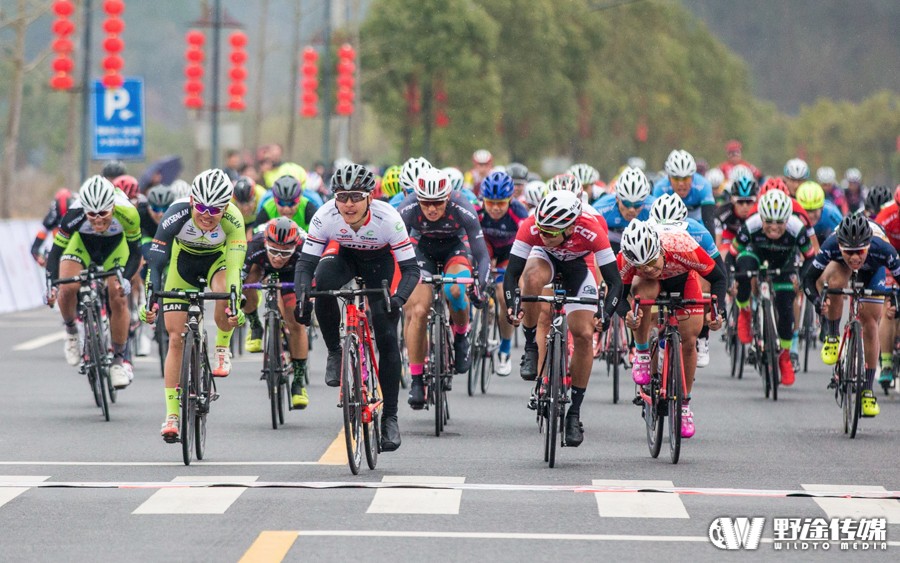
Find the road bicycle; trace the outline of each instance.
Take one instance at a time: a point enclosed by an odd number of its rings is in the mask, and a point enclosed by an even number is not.
[[[499,313],[499,303],[495,295],[495,285],[489,285],[486,290],[485,305],[479,309],[474,307],[470,307],[470,316],[472,320],[470,331],[470,348],[472,360],[469,367],[467,392],[469,396],[473,396],[480,383],[480,388],[482,395],[486,393],[490,385],[491,378],[496,368],[497,355],[500,344],[500,337],[498,317]]]
[[[568,297],[559,275],[554,280],[551,295],[521,295],[520,289],[516,289],[513,305],[514,316],[518,316],[522,302],[550,303],[551,313],[550,329],[546,337],[546,355],[535,384],[528,406],[535,411],[540,432],[544,435],[544,459],[551,468],[555,467],[558,447],[565,447],[564,421],[569,398],[571,379],[568,368],[569,356],[569,334],[565,309],[566,303],[598,305],[598,298]]]
[[[623,319],[617,315],[612,315],[609,329],[604,333],[594,333],[599,345],[595,354],[599,361],[606,364],[607,377],[611,377],[613,390],[613,404],[618,403],[620,396],[619,388],[621,369],[628,367],[628,356],[630,351],[629,342],[629,333]],[[605,289],[600,289],[599,300],[603,301],[605,297]]]
[[[182,335],[183,339],[183,350],[179,384],[177,389],[180,414],[179,438],[170,440],[181,442],[184,465],[191,465],[195,451],[198,460],[202,460],[206,453],[207,421],[211,403],[219,398],[215,381],[212,376],[208,351],[207,334],[204,324],[204,302],[211,300],[228,300],[229,311],[237,311],[239,303],[237,288],[232,284],[229,292],[218,292],[190,290],[156,291],[148,283],[148,308],[153,306],[159,298],[184,300],[188,301],[187,318]]]
[[[897,293],[896,289],[890,291],[866,289],[863,283],[858,281],[857,270],[851,272],[850,280],[847,288],[829,288],[826,282],[823,288],[823,295],[849,295],[849,318],[844,327],[840,344],[838,358],[829,387],[835,389],[835,399],[842,412],[842,418],[844,433],[849,435],[851,439],[856,437],[862,406],[862,393],[866,388],[867,380],[865,371],[864,344],[861,322],[859,318],[859,299],[871,297],[891,297],[897,305]]]
[[[340,328],[343,335],[339,407],[343,413],[344,434],[349,466],[354,475],[358,474],[361,466],[363,448],[368,467],[374,471],[381,448],[381,420],[383,403],[372,331],[366,312],[366,295],[383,294],[388,312],[390,312],[390,293],[388,281],[384,280],[381,288],[365,288],[362,278],[356,278],[356,287],[324,291],[309,291],[308,297],[330,296],[340,298],[343,303],[344,318]],[[298,295],[298,303],[305,303],[307,295]]]
[[[658,308],[657,337],[650,340],[651,356],[657,359],[652,365],[656,367],[648,385],[638,387],[638,393],[633,403],[642,407],[642,415],[645,421],[647,442],[651,457],[657,458],[661,450],[664,420],[668,419],[668,437],[671,463],[677,464],[680,458],[681,440],[682,407],[686,392],[686,386],[682,350],[682,340],[679,330],[679,312],[696,305],[711,305],[713,317],[718,315],[715,298],[683,299],[680,293],[672,292],[667,294],[662,293],[655,299],[641,299],[638,295],[634,299],[633,313],[637,318],[639,306],[654,306]],[[659,353],[663,354],[660,365]]]
[[[804,294],[801,315],[802,321],[798,331],[799,344],[803,349],[803,372],[808,372],[808,366],[810,350],[818,348],[820,326],[818,317],[815,313],[815,307]]]
[[[291,399],[289,374],[292,374],[292,365],[290,360],[287,329],[284,325],[279,305],[282,289],[292,290],[294,283],[280,282],[277,274],[271,274],[264,282],[243,284],[243,289],[263,290],[266,309],[263,326],[263,362],[262,375],[266,382],[270,406],[272,429],[278,429],[279,425],[284,425],[285,411],[293,410]]]
[[[77,311],[83,325],[84,335],[82,354],[83,360],[79,368],[81,374],[87,375],[88,380],[96,406],[100,408],[105,420],[110,421],[110,404],[116,402],[117,392],[110,379],[110,368],[112,364],[111,337],[109,329],[107,287],[104,279],[115,276],[123,287],[122,267],[117,267],[105,272],[102,267],[92,264],[76,276],[48,281],[53,286],[75,283],[79,284]]]
[[[774,269],[768,268],[768,264],[765,260],[759,269],[733,273],[733,277],[737,279],[744,278],[748,279],[757,278],[757,298],[756,309],[753,319],[753,339],[751,344],[753,357],[758,371],[763,380],[764,394],[767,399],[771,396],[772,400],[777,401],[780,378],[778,358],[781,348],[779,337],[777,333],[774,306],[772,295],[772,277],[780,275],[783,270],[779,268]]]

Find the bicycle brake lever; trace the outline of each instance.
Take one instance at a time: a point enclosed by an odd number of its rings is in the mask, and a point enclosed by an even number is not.
[[[382,288],[384,295],[386,305],[386,309],[388,313],[392,312],[391,302],[389,289],[389,285],[387,280],[382,280]]]

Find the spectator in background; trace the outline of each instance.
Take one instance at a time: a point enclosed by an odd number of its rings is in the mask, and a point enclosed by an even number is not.
[[[244,163],[238,170],[239,176],[244,176],[252,179],[255,185],[261,185],[260,181],[261,179],[260,175],[257,169],[253,164],[249,163]]]
[[[231,149],[226,152],[223,170],[234,183],[240,176],[240,170],[243,164],[240,152],[233,149]]]
[[[465,174],[464,181],[464,185],[470,189],[478,196],[480,196],[480,188],[482,180],[490,173],[493,166],[493,158],[491,153],[485,149],[479,149],[474,152],[472,158],[473,164],[473,168]]]
[[[725,144],[726,156],[726,160],[717,166],[722,172],[725,178],[730,178],[731,169],[735,166],[742,165],[750,169],[755,179],[760,182],[762,175],[761,170],[742,158],[742,144],[736,140],[730,140]]]
[[[257,148],[256,166],[259,178],[257,183],[267,189],[272,187],[264,183],[265,174],[274,168],[271,156],[271,145],[263,145]]]
[[[848,207],[843,189],[837,183],[835,170],[831,167],[825,166],[817,169],[816,175],[818,183],[822,186],[827,199],[837,206],[843,215],[848,214]]]
[[[844,183],[845,193],[848,209],[851,213],[863,209],[867,193],[867,189],[863,184],[860,170],[856,168],[848,168],[845,172]]]

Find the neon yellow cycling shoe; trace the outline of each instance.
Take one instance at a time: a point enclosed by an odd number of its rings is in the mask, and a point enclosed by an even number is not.
[[[872,390],[863,390],[861,401],[862,409],[862,416],[867,417],[876,417],[880,412],[880,408]]]
[[[260,326],[259,330],[256,330],[251,327],[247,334],[245,346],[247,352],[254,353],[262,352],[262,327]]]
[[[291,388],[291,395],[292,405],[294,408],[305,409],[309,404],[309,399],[307,389],[304,387],[300,387],[299,382],[293,382]]]
[[[837,362],[839,349],[839,339],[836,337],[826,337],[825,341],[821,350],[821,358],[824,364],[829,366],[833,365]]]

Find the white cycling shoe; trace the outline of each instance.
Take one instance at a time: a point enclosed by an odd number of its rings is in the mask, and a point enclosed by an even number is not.
[[[504,354],[500,353],[498,356],[498,361],[496,367],[496,372],[498,376],[504,377],[510,375],[512,369],[511,358],[509,354]]]
[[[110,368],[110,383],[117,389],[123,389],[131,383],[131,378],[129,378],[130,366],[124,363],[120,364],[113,364]]]
[[[708,338],[697,338],[697,368],[703,368],[708,366],[710,361]]]
[[[82,347],[81,340],[78,333],[72,334],[67,333],[64,344],[64,353],[67,363],[71,366],[78,366],[82,361]]]

